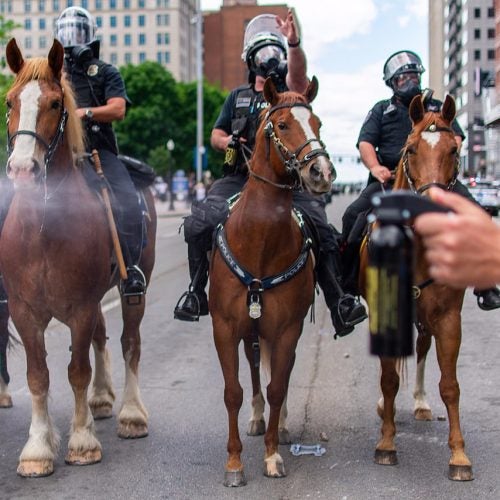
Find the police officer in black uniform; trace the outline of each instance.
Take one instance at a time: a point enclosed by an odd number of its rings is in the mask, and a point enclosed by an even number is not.
[[[96,25],[94,19],[88,11],[79,7],[69,7],[64,10],[56,21],[55,36],[65,48],[65,60],[64,71],[73,87],[78,106],[77,113],[84,122],[87,148],[90,153],[94,148],[98,151],[104,173],[114,196],[113,209],[127,270],[127,279],[122,282],[120,288],[121,294],[127,296],[144,294],[146,290],[146,279],[138,265],[142,248],[142,213],[135,187],[126,167],[118,158],[118,146],[112,126],[113,121],[123,119],[129,102],[123,80],[117,69],[99,59],[99,41],[95,39]]]
[[[369,112],[360,131],[357,144],[360,152],[361,159],[370,172],[367,186],[360,195],[346,210],[343,216],[343,225],[342,238],[344,242],[353,241],[352,228],[364,226],[364,214],[371,208],[371,196],[385,188],[390,189],[393,183],[395,170],[399,162],[402,149],[412,128],[411,120],[409,116],[409,106],[414,96],[423,95],[425,108],[430,111],[439,111],[442,105],[441,101],[432,98],[432,92],[428,89],[422,91],[420,83],[421,74],[425,71],[420,58],[416,53],[408,50],[402,50],[391,55],[384,64],[384,82],[393,90],[393,96],[389,99],[377,102]],[[500,292],[495,288],[476,292],[480,307],[487,310],[500,307]],[[452,125],[459,150],[465,136],[458,122],[454,120]],[[472,200],[472,196],[466,187],[457,179],[452,190]],[[349,253],[354,253],[356,249],[349,249]]]
[[[211,144],[215,149],[226,152],[224,177],[213,184],[204,203],[193,206],[192,215],[186,219],[184,230],[188,253],[191,282],[189,289],[181,298],[174,311],[174,315],[177,319],[193,321],[208,313],[208,303],[205,288],[208,278],[208,262],[205,253],[211,249],[211,236],[216,225],[224,220],[227,214],[227,199],[242,190],[248,178],[247,164],[254,146],[259,112],[268,105],[264,100],[262,89],[266,78],[271,77],[279,91],[289,89],[299,92],[304,92],[308,84],[305,55],[300,47],[300,40],[293,16],[290,10],[285,21],[271,14],[264,14],[256,17],[249,23],[245,31],[243,59],[249,67],[249,84],[234,89],[227,98],[212,131]],[[338,233],[328,223],[323,199],[306,192],[295,191],[294,196],[294,205],[310,217],[318,230],[320,241],[320,257],[318,265],[318,279],[331,313],[336,335],[343,336],[353,331],[354,325],[366,319],[366,309],[355,297],[345,294],[339,284],[340,271],[339,262]],[[235,155],[235,162],[228,161],[228,149]]]

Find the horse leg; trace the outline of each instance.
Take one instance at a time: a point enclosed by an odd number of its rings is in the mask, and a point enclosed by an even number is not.
[[[264,474],[269,477],[285,477],[286,473],[283,460],[278,450],[280,418],[282,414],[282,408],[285,401],[290,376],[293,365],[294,355],[297,342],[301,332],[301,324],[298,331],[290,330],[284,332],[277,343],[273,347],[271,358],[271,378],[267,388],[267,399],[270,406],[269,424],[265,437],[266,450],[265,455]]]
[[[388,358],[381,358],[381,388],[383,396],[383,401],[381,437],[377,444],[374,458],[376,463],[382,465],[393,465],[397,464],[397,457],[394,439],[396,430],[394,421],[395,415],[395,398],[399,388],[399,375],[396,368],[396,360]]]
[[[461,338],[459,313],[457,318],[443,320],[440,325],[436,325],[436,332],[447,332],[447,335],[436,335],[436,342],[437,357],[441,372],[441,378],[439,383],[440,395],[447,409],[449,424],[449,438],[448,442],[451,452],[448,476],[450,480],[465,481],[473,479],[472,465],[465,452],[465,445],[460,426],[459,411],[459,401],[460,391],[456,373],[456,366]],[[457,335],[449,335],[449,331],[456,331]]]
[[[98,304],[90,305],[73,316],[69,324],[72,338],[71,347],[71,359],[68,369],[68,376],[75,398],[75,405],[68,445],[68,450],[65,461],[68,465],[86,465],[100,462],[102,455],[101,445],[96,436],[94,421],[87,398],[92,375],[92,370],[90,362],[90,348],[96,325],[96,319],[98,315]]]
[[[264,415],[265,403],[261,388],[259,368],[255,363],[255,351],[252,343],[249,339],[244,339],[244,346],[245,354],[249,364],[252,384],[252,399],[251,406],[252,410],[246,435],[253,436],[263,435],[265,432],[265,420]],[[263,363],[261,343],[259,342],[260,357],[261,357],[260,363]]]
[[[425,382],[425,366],[427,355],[431,346],[432,336],[424,330],[423,332],[418,334],[416,346],[417,356],[417,363],[415,388],[413,393],[414,401],[414,415],[416,420],[425,421],[431,421],[433,417],[431,409],[426,399]]]
[[[91,395],[89,403],[94,419],[102,419],[112,417],[112,408],[115,398],[115,394],[112,383],[111,372],[111,363],[109,351],[106,347],[106,335],[105,322],[102,313],[101,307],[99,304],[99,312],[92,342],[95,358],[95,370]]]
[[[140,304],[128,304],[126,298],[122,298],[123,333],[121,337],[122,353],[125,365],[125,382],[122,405],[118,417],[119,422],[118,427],[118,436],[122,438],[141,438],[148,435],[148,413],[142,401],[140,391],[138,380],[139,365],[141,350],[140,324],[144,315],[146,297],[143,296]]]
[[[238,339],[235,339],[230,328],[224,325],[216,325],[216,321],[213,317],[214,331],[214,340],[224,378],[224,400],[228,416],[228,440],[227,445],[228,457],[225,468],[224,486],[231,487],[246,486],[246,480],[241,459],[242,445],[239,434],[238,425],[238,417],[243,401],[243,390],[238,379],[238,367],[239,363],[238,348]]]
[[[27,366],[27,379],[32,401],[32,416],[28,439],[20,455],[17,473],[24,477],[40,477],[52,474],[54,469],[54,460],[59,447],[59,434],[53,425],[48,412],[49,373],[46,362],[46,355],[44,339],[44,331],[50,318],[38,321],[32,314],[32,310],[14,299],[10,299],[10,309],[14,323],[21,337],[26,354]]]

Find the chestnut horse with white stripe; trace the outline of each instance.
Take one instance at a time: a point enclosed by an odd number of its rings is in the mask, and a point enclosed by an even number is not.
[[[269,477],[282,477],[286,475],[283,460],[278,450],[279,434],[286,418],[285,401],[297,343],[301,334],[304,319],[313,300],[315,282],[313,261],[308,240],[292,214],[292,189],[299,185],[317,193],[329,191],[333,180],[332,165],[319,137],[320,122],[308,106],[317,94],[317,81],[314,77],[303,95],[293,92],[278,93],[271,79],[266,79],[264,95],[270,107],[263,111],[250,164],[249,179],[223,227],[219,226],[210,271],[209,307],[212,318],[215,342],[225,382],[224,398],[229,420],[228,454],[224,484],[228,486],[241,486],[246,484],[241,457],[242,446],[238,429],[238,415],[243,399],[243,391],[238,379],[238,345],[243,339],[252,374],[253,396],[252,403],[253,411],[249,434],[264,434],[264,399],[261,393],[256,351],[260,350],[270,376],[267,395],[270,411],[265,440],[264,474]]]
[[[460,388],[457,378],[457,362],[461,340],[461,313],[465,289],[452,288],[434,283],[429,279],[428,266],[420,239],[415,236],[415,263],[414,276],[417,293],[416,304],[416,323],[419,334],[417,340],[417,379],[414,394],[415,402],[414,413],[417,420],[432,420],[432,413],[425,397],[424,381],[425,361],[434,336],[441,375],[439,386],[440,394],[448,412],[449,426],[448,444],[451,450],[448,475],[451,480],[465,481],[473,479],[471,463],[465,452],[464,440],[460,426],[459,409]],[[452,189],[457,178],[459,166],[459,155],[452,124],[455,114],[455,103],[452,97],[447,95],[440,112],[425,111],[421,98],[417,96],[412,100],[409,111],[413,126],[412,130],[403,149],[402,156],[396,172],[394,190],[410,190],[414,193],[424,195],[431,186],[438,186],[444,189]],[[382,420],[381,437],[376,447],[375,462],[386,466],[397,464],[396,446],[394,440],[396,432],[395,419],[395,400],[400,382],[401,360],[390,358],[381,358],[381,388],[383,396],[379,402],[377,410]],[[369,248],[367,244],[361,253],[360,288],[365,296],[365,277]]]
[[[114,399],[106,341],[105,325],[100,303],[105,293],[114,283],[111,275],[112,243],[104,205],[88,186],[74,159],[83,152],[83,130],[77,114],[72,90],[62,74],[65,49],[55,40],[47,58],[24,59],[15,41],[11,39],[6,48],[7,61],[16,78],[7,95],[9,155],[6,174],[14,182],[15,192],[0,236],[0,265],[9,299],[10,314],[23,342],[27,359],[27,379],[32,398],[32,421],[28,440],[19,459],[18,474],[29,478],[52,474],[59,438],[48,411],[49,372],[47,367],[44,334],[50,320],[54,318],[68,326],[71,332],[71,360],[68,367],[68,376],[74,395],[75,403],[69,438],[66,462],[70,464],[89,464],[101,461],[101,445],[96,435],[94,418],[110,417]],[[118,434],[122,437],[141,437],[147,435],[147,413],[141,400],[138,382],[138,367],[140,355],[140,324],[144,313],[145,301],[138,305],[130,305],[122,298],[123,332],[121,340],[125,367],[125,380],[122,406],[118,416]],[[147,189],[144,193],[151,218],[147,225],[148,246],[144,249],[140,265],[148,281],[153,267],[156,220],[151,192]],[[92,374],[89,352],[92,343],[95,351],[95,374],[89,402],[87,396]]]

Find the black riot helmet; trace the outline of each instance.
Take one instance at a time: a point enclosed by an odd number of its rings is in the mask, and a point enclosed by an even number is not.
[[[244,37],[242,59],[246,63],[251,74],[259,75],[265,78],[276,73],[282,76],[284,71],[286,75],[286,56],[287,58],[286,48],[287,44],[285,36],[279,31],[275,15],[271,14],[262,14],[253,18],[247,26]]]
[[[383,77],[386,84],[392,89],[394,93],[404,104],[408,105],[415,96],[421,93],[420,76],[425,70],[420,58],[416,53],[406,50],[402,50],[391,55],[385,62],[383,72]]]
[[[96,39],[96,23],[92,15],[86,9],[79,7],[73,6],[65,9],[58,18],[55,25],[55,38],[59,40],[65,49],[65,53],[76,63],[82,63],[89,60],[98,53],[99,47],[99,43]]]

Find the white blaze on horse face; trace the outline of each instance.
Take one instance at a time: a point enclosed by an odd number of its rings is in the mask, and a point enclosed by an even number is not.
[[[422,140],[423,139],[429,144],[431,148],[433,148],[439,143],[440,139],[440,132],[436,131],[436,132],[425,131],[421,133]]]
[[[39,99],[42,93],[38,81],[32,81],[27,84],[20,94],[20,112],[18,130],[36,132],[37,117],[39,108]],[[26,170],[30,171],[33,166],[33,159],[35,158],[36,140],[34,136],[27,134],[16,135],[14,149],[9,158],[9,165],[15,175],[21,171]],[[39,160],[39,164],[43,166],[43,158]]]

